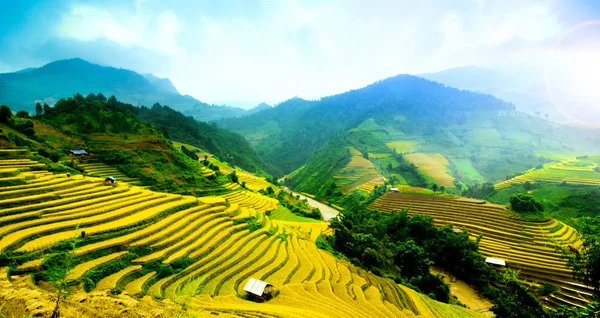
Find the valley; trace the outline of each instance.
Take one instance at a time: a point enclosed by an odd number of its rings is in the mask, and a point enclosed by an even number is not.
[[[56,290],[67,290],[84,304],[103,304],[127,312],[127,308],[192,316],[293,317],[478,317],[517,308],[533,317],[568,317],[564,310],[586,310],[596,302],[596,282],[580,270],[571,257],[587,255],[596,247],[600,153],[596,130],[569,125],[519,111],[515,105],[489,95],[459,90],[410,75],[398,75],[349,92],[310,101],[295,98],[241,117],[206,117],[204,122],[167,100],[140,107],[96,92],[58,99],[53,106],[40,106],[35,113],[15,112],[3,105],[0,126],[0,268],[4,293],[0,293],[0,302],[24,314],[52,315]],[[251,277],[271,284],[276,292],[265,298],[257,298],[244,288]],[[65,312],[80,305],[59,297]],[[506,266],[491,265],[488,258],[506,262]],[[34,301],[29,300],[23,290],[32,290]],[[152,85],[166,84],[153,78]]]

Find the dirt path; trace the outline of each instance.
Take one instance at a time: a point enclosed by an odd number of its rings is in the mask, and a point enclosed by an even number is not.
[[[493,305],[491,301],[478,295],[476,291],[463,281],[457,280],[450,275],[438,269],[433,269],[432,267],[431,271],[432,273],[442,275],[446,283],[450,285],[451,293],[454,296],[462,303],[471,309],[476,311],[482,314],[487,316],[494,317],[495,315],[490,310]]]
[[[292,192],[295,196],[299,196],[301,200],[302,199],[306,199],[309,205],[320,210],[324,220],[328,221],[332,218],[336,217],[339,213],[339,211],[325,204],[303,195],[295,192],[286,187],[282,187],[287,191]]]

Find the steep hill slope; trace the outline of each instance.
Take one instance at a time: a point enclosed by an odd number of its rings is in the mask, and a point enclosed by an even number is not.
[[[403,317],[479,317],[477,313],[462,307],[437,302],[389,279],[385,279],[340,260],[316,246],[315,239],[326,226],[325,222],[298,222],[273,220],[252,206],[265,206],[256,199],[272,202],[251,193],[250,200],[237,196],[218,197],[197,198],[156,192],[123,183],[108,185],[101,179],[77,175],[53,174],[42,171],[33,172],[19,166],[10,176],[0,175],[0,181],[6,178],[21,178],[25,182],[17,186],[0,186],[0,222],[5,225],[0,231],[0,271],[11,275],[16,280],[31,273],[41,288],[51,268],[64,261],[65,252],[73,257],[67,280],[91,293],[77,292],[77,299],[88,304],[117,302],[119,306],[99,310],[111,311],[125,304],[133,309],[139,305],[144,312],[151,306],[172,310],[172,305],[161,306],[148,298],[136,300],[129,297],[151,296],[180,304],[180,313],[243,316],[322,317]],[[29,305],[32,299],[37,299],[36,312],[43,315],[52,310],[48,297],[35,286],[2,282],[3,291],[0,295],[0,301],[9,303],[12,308],[24,308],[10,294],[27,291],[28,298],[17,298]],[[277,296],[265,303],[259,304],[246,300],[247,294],[243,288],[250,277],[260,278],[276,286]],[[0,160],[0,165],[15,166],[15,160]],[[127,292],[126,296],[111,296],[106,291],[116,294]],[[71,241],[76,242],[76,248],[69,253]]]
[[[210,105],[197,100],[188,95],[182,95],[176,90],[168,79],[161,79],[151,75],[142,75],[129,70],[102,66],[90,63],[81,59],[76,58],[53,62],[39,68],[29,69],[25,72],[5,73],[0,75],[0,103],[9,105],[16,110],[26,110],[34,114],[36,101],[45,102],[52,105],[61,98],[66,98],[78,93],[85,95],[91,93],[100,93],[106,96],[114,95],[120,100],[137,106],[144,105],[149,106],[155,103],[167,104],[174,108],[200,120],[209,121],[225,117],[245,115],[246,111],[242,109],[231,107]]]
[[[484,110],[488,111],[511,110],[514,106],[487,95],[467,93],[416,77],[407,75],[399,75],[350,92],[323,98],[318,101],[306,101],[296,98],[285,102],[272,109],[240,119],[228,119],[221,122],[223,126],[240,133],[248,138],[256,147],[257,152],[269,163],[279,167],[286,174],[298,168],[312,156],[314,152],[336,134],[355,127],[370,117],[387,118],[402,115],[410,119],[403,124],[403,131],[412,131],[418,134],[432,133],[442,124],[446,124],[460,119],[455,113],[460,112]]]
[[[142,185],[178,193],[196,193],[226,190],[221,186],[232,181],[226,176],[215,176],[208,178],[201,173],[203,165],[177,149],[173,149],[170,141],[165,136],[171,128],[174,135],[181,134],[181,129],[186,129],[190,143],[219,155],[222,160],[242,167],[252,172],[263,172],[264,165],[241,136],[207,124],[198,122],[167,107],[157,106],[151,109],[137,107],[117,101],[114,97],[107,99],[101,96],[91,95],[85,98],[79,94],[72,98],[59,100],[55,107],[45,109],[44,114],[31,119],[10,118],[8,124],[1,125],[0,138],[3,148],[20,147],[27,147],[32,153],[36,152],[52,161],[56,162],[64,158],[71,149],[84,149],[93,155],[91,161],[102,161],[116,166],[128,177],[138,178]],[[153,119],[164,117],[169,119],[168,125],[162,125]]]
[[[545,119],[515,111],[513,105],[488,95],[459,90],[413,76],[401,75],[372,84],[364,88],[314,101],[306,101],[298,98],[287,101],[269,110],[240,119],[224,119],[220,124],[245,136],[264,160],[287,174],[303,165],[302,170],[292,176],[290,186],[301,186],[300,190],[316,194],[335,176],[368,182],[380,178],[376,174],[349,176],[347,172],[341,172],[345,148],[353,148],[360,152],[365,159],[371,161],[377,172],[385,178],[396,177],[399,183],[421,186],[436,183],[452,189],[456,183],[497,182],[510,175],[530,169],[549,160],[539,157],[550,153],[587,152],[595,153],[600,147],[600,141],[593,130],[562,125]],[[411,167],[410,162],[420,171],[416,174]],[[366,185],[363,189],[373,188]],[[360,187],[360,182],[353,185]]]

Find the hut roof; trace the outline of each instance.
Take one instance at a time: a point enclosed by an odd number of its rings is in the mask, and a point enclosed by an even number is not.
[[[84,150],[81,150],[82,149],[78,150],[70,150],[70,153],[77,155],[85,155],[89,154]]]
[[[116,178],[112,176],[107,177],[105,180],[109,180],[116,181]]]
[[[264,290],[269,284],[263,281],[257,280],[259,279],[250,278],[250,279],[245,286],[244,289],[247,292],[257,296],[262,296],[264,292]]]
[[[501,266],[506,266],[506,261],[501,259],[493,258],[489,257],[485,259],[485,262],[491,264]]]

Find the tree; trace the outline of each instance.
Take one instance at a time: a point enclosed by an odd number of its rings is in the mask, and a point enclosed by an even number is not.
[[[231,182],[235,183],[239,183],[239,179],[237,175],[235,170],[233,171],[229,174],[229,176],[231,180]]]
[[[10,108],[6,105],[2,105],[1,107],[0,105],[0,123],[8,124],[12,122],[12,112]]]
[[[578,249],[571,246],[568,248],[562,248],[564,257],[567,259],[567,264],[573,271],[574,278],[585,283],[585,284],[594,288],[594,292],[596,299],[600,299],[600,238],[597,234],[600,230],[593,222],[582,222],[581,228],[579,229],[583,239],[583,243]]]
[[[445,186],[441,185],[443,186],[440,186],[440,192],[445,193]]]
[[[51,107],[46,103],[44,103],[43,108],[43,112],[45,115],[49,115],[51,112]]]
[[[28,112],[23,110],[19,110],[21,111],[17,112],[16,116],[20,118],[30,118],[30,116]]]
[[[515,194],[509,200],[511,207],[514,211],[521,212],[543,212],[544,208],[542,204],[529,195],[521,194]]]
[[[35,107],[36,115],[37,116],[42,116],[43,114],[43,109],[42,105],[38,102],[38,104],[37,102]]]
[[[438,190],[438,186],[435,182],[431,187],[434,192],[436,192]]]
[[[246,183],[244,180],[241,184],[242,188],[246,188]]]
[[[538,302],[535,296],[526,285],[522,284],[517,278],[518,272],[507,270],[502,277],[502,281],[505,286],[505,293],[494,301],[495,305],[490,310],[499,318],[540,318],[551,317],[545,310],[543,306]]]
[[[399,243],[396,247],[396,252],[394,258],[394,264],[399,267],[402,275],[409,278],[426,275],[425,274],[429,273],[429,269],[433,262],[428,259],[425,250],[421,247],[415,244],[414,240],[409,240]]]
[[[48,281],[56,290],[56,300],[54,309],[50,317],[52,318],[56,318],[60,317],[60,308],[61,302],[67,298],[69,294],[69,277],[74,267],[75,252],[79,239],[79,232],[77,227],[74,237],[68,242],[68,249],[65,251],[57,255],[55,254],[47,257],[47,262],[53,264],[45,273]]]

